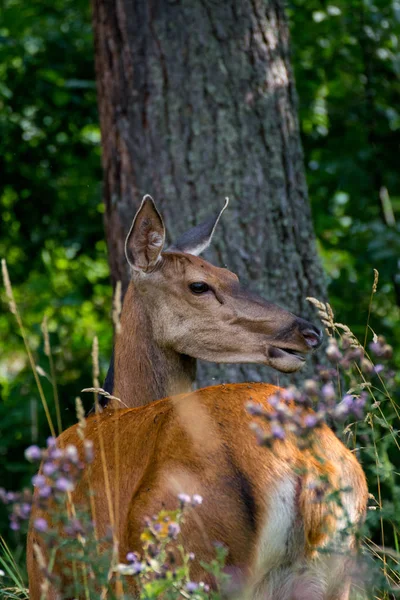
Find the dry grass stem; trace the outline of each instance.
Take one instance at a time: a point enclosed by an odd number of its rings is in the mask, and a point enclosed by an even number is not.
[[[114,549],[118,547],[118,543],[117,533],[115,525],[115,517],[114,508],[112,500],[111,484],[110,481],[105,449],[104,440],[102,429],[99,419],[101,411],[100,405],[98,401],[98,390],[101,389],[99,385],[99,348],[97,335],[93,338],[92,355],[93,388],[90,389],[94,394],[95,413],[98,423],[97,432],[100,450],[100,455],[103,473],[104,484],[106,500],[108,509],[113,540],[113,547]],[[84,389],[83,391],[88,391],[88,389]]]
[[[33,549],[37,563],[44,577],[43,582],[41,585],[41,591],[43,595],[44,593],[44,598],[46,598],[49,590],[49,584],[50,584],[49,580],[46,576],[47,567],[46,562],[40,546],[36,543],[33,544]]]
[[[375,268],[373,269],[374,277],[371,293],[368,310],[367,321],[365,330],[364,343],[363,347],[366,348],[368,333],[369,328],[370,330],[369,322],[370,324],[370,318],[372,306],[373,297],[376,292],[377,292],[377,288],[379,277],[379,272]],[[375,338],[375,333],[374,336]]]
[[[378,273],[377,269],[373,269],[374,275],[374,279],[372,288],[372,292],[374,295],[377,291],[377,287],[379,278],[379,271]]]
[[[120,317],[122,308],[122,290],[121,281],[117,281],[114,295],[113,300],[113,304],[112,317],[115,329],[116,336],[120,333],[121,329]]]
[[[39,394],[46,416],[52,437],[56,436],[48,406],[38,374],[36,365],[28,343],[27,336],[15,301],[6,263],[5,259],[2,259],[2,274],[7,296],[8,297],[10,310],[15,316],[24,344],[31,368]]]
[[[334,325],[335,329],[340,329],[343,333],[345,337],[349,340],[351,346],[355,348],[360,348],[362,347],[360,343],[356,337],[347,325],[340,323],[335,322]]]
[[[77,418],[78,420],[78,425],[77,429],[79,438],[83,440],[85,436],[84,433],[85,427],[86,429],[86,424],[85,413],[82,402],[80,397],[78,396],[75,400]]]
[[[332,309],[329,303],[324,303],[315,298],[311,297],[305,298],[318,309],[318,314],[321,321],[325,326],[327,335],[332,338],[335,327],[334,320],[334,314]]]
[[[55,367],[53,358],[51,350],[50,337],[48,329],[48,318],[45,314],[41,326],[44,342],[44,349],[45,353],[49,360],[54,402],[56,410],[56,416],[58,432],[60,435],[62,431],[62,424],[60,407],[59,400],[57,383]]]
[[[8,299],[10,312],[15,315],[17,315],[17,308],[8,272],[6,261],[4,258],[1,262],[2,264],[2,275],[6,293]]]
[[[48,325],[48,319],[47,315],[45,315],[42,322],[41,326],[42,334],[43,332],[44,344],[44,351],[46,356],[49,357],[51,353],[49,336]]]
[[[128,408],[128,406],[119,398],[110,394],[102,388],[98,387],[91,387],[89,388],[85,388],[81,390],[81,393],[91,392],[92,393],[99,394],[111,400],[115,400],[121,404],[125,407]]]
[[[93,339],[92,350],[92,367],[93,383],[93,387],[97,388],[101,386],[99,386],[99,377],[100,373],[99,366],[99,348],[98,339],[96,335]]]

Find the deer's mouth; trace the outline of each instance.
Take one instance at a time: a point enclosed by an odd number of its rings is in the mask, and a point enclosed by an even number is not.
[[[267,352],[269,365],[278,370],[287,373],[294,372],[302,368],[305,362],[306,358],[304,353],[296,349],[286,348],[281,348],[274,346],[269,346]]]
[[[305,355],[297,350],[290,349],[286,348],[284,348],[286,349],[278,348],[279,351],[292,356],[303,362],[306,360]]]

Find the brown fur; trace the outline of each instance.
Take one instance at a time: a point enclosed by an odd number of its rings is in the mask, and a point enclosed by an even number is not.
[[[269,365],[285,373],[301,369],[303,356],[321,343],[320,332],[310,323],[242,289],[236,276],[193,255],[208,245],[219,217],[187,233],[176,243],[175,251],[162,253],[165,236],[164,224],[151,198],[145,196],[126,241],[126,257],[132,269],[132,281],[125,297],[121,319],[121,333],[116,337],[114,395],[131,408],[123,411],[119,402],[112,405],[100,416],[90,417],[84,435],[95,443],[95,460],[72,496],[76,505],[88,504],[89,477],[94,490],[95,518],[100,538],[114,520],[121,561],[128,551],[141,550],[140,535],[146,518],[165,508],[176,509],[178,492],[203,495],[204,505],[188,513],[180,537],[185,550],[196,553],[191,576],[195,579],[208,578],[199,564],[214,557],[213,541],[223,542],[228,548],[227,566],[237,574],[242,583],[243,594],[255,600],[347,600],[350,579],[346,569],[346,553],[355,542],[351,534],[343,545],[337,537],[345,519],[339,506],[320,497],[316,486],[322,476],[330,489],[351,488],[340,496],[355,525],[365,512],[367,492],[364,474],[356,459],[325,425],[314,433],[312,450],[301,450],[290,436],[270,449],[260,447],[248,427],[252,419],[245,409],[247,401],[258,402],[271,411],[268,398],[278,390],[269,384],[237,384],[217,386],[191,392],[196,358],[217,362],[249,362]],[[41,574],[33,552],[33,543],[42,543],[31,527],[27,551],[31,600],[40,600]],[[105,443],[106,468],[113,496],[113,518],[109,515],[98,433]],[[82,452],[82,443],[74,426],[60,435],[58,444],[75,444]],[[317,548],[332,542],[344,551],[337,556],[318,553]],[[194,282],[206,283],[210,290],[199,295],[189,288]],[[56,592],[52,589],[46,599],[55,600]],[[40,514],[34,508],[32,520]],[[136,591],[131,580],[131,593]]]
[[[303,364],[292,356],[282,357],[282,349],[288,348],[304,355],[311,350],[302,332],[305,328],[314,326],[285,310],[241,288],[236,275],[227,270],[216,267],[200,258],[186,254],[166,252],[151,274],[135,274],[125,295],[121,319],[121,332],[116,338],[114,368],[114,384],[113,395],[121,399],[122,404],[117,402],[111,405],[116,408],[142,406],[153,400],[190,391],[195,377],[195,358],[216,362],[251,362],[269,364],[281,370],[298,370]],[[189,288],[189,283],[198,281],[205,281],[213,291],[203,297],[194,295]],[[272,355],[267,351],[273,347],[277,355]]]
[[[104,483],[99,444],[100,428],[106,445],[107,471],[110,479],[119,526],[120,557],[123,562],[127,552],[141,549],[140,537],[145,517],[157,513],[161,508],[176,509],[178,492],[201,494],[205,500],[202,506],[189,512],[182,530],[182,542],[186,550],[196,553],[192,576],[197,579],[205,576],[198,562],[211,560],[214,556],[213,541],[220,541],[229,548],[228,565],[240,571],[248,581],[256,576],[255,556],[261,529],[268,515],[272,493],[279,482],[290,476],[299,478],[299,492],[296,497],[297,525],[303,544],[295,550],[296,560],[312,561],[316,546],[325,546],[337,529],[337,509],[333,510],[317,499],[309,484],[323,474],[332,483],[333,489],[351,487],[350,500],[358,519],[362,518],[366,506],[367,494],[364,474],[356,459],[325,425],[314,434],[315,450],[299,450],[294,439],[275,443],[273,449],[260,447],[248,429],[252,417],[244,410],[247,401],[260,402],[269,411],[268,397],[278,389],[266,384],[237,384],[206,388],[190,394],[162,400],[141,408],[118,411],[107,411],[100,416],[93,416],[88,421],[85,436],[94,441],[96,458],[92,468],[91,479],[95,492],[96,520],[100,538],[105,534],[110,521],[104,494]],[[31,600],[40,600],[40,574],[32,552],[32,545],[37,536],[31,529],[28,541],[28,566]],[[249,517],[238,476],[239,472],[249,484],[249,492],[254,502],[254,521]],[[75,425],[59,436],[59,444],[75,444],[82,452],[82,444]],[[75,505],[87,504],[88,479],[86,474],[73,496]],[[119,443],[118,464],[116,469],[114,446]]]

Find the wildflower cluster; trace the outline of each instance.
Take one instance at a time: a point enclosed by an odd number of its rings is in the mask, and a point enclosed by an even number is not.
[[[25,450],[25,456],[28,461],[34,463],[42,462],[41,472],[32,478],[32,483],[36,491],[35,495],[29,490],[25,490],[21,493],[17,494],[0,489],[0,500],[7,504],[12,504],[12,512],[10,516],[10,527],[14,530],[19,530],[23,522],[29,519],[33,501],[37,504],[39,508],[46,509],[50,500],[64,501],[66,493],[73,491],[86,465],[93,461],[93,444],[88,440],[84,440],[84,459],[81,461],[76,447],[68,444],[64,449],[58,446],[55,438],[49,437],[47,441],[47,448],[42,450],[34,444]],[[32,523],[36,530],[44,534],[48,529],[48,523],[43,517],[39,517]]]
[[[302,389],[290,388],[286,390],[282,390],[268,398],[268,407],[249,402],[246,408],[250,414],[261,417],[270,424],[266,430],[257,422],[251,423],[251,428],[255,433],[260,444],[269,446],[276,440],[283,440],[288,433],[293,434],[297,440],[299,447],[306,447],[310,442],[310,434],[324,423],[344,420],[350,416],[361,418],[367,396],[366,392],[362,391],[359,395],[351,394],[346,394],[337,403],[337,397],[333,383],[329,381],[320,386],[313,380],[306,380]],[[317,402],[315,410],[311,410],[313,400]]]
[[[173,598],[181,595],[198,600],[209,597],[210,588],[206,582],[195,582],[190,579],[190,565],[196,559],[193,552],[186,553],[178,541],[186,511],[191,508],[195,508],[202,504],[202,497],[196,494],[192,496],[183,493],[178,495],[180,505],[178,509],[171,511],[163,510],[158,514],[146,520],[146,527],[141,536],[143,550],[141,556],[136,552],[129,552],[126,557],[127,562],[118,564],[115,570],[122,575],[128,575],[137,577],[140,589],[146,589],[146,597],[153,598],[163,597],[169,590],[174,592]],[[216,552],[217,559],[213,567],[213,580],[217,581],[222,572],[225,556],[224,552],[220,553]]]
[[[326,350],[326,356],[331,363],[338,366],[347,371],[353,366],[358,365],[362,373],[368,375],[378,374],[384,370],[385,366],[380,363],[374,365],[367,353],[352,335],[344,334],[340,341],[340,349],[337,341],[334,337],[329,338],[328,346]],[[393,348],[388,344],[383,336],[374,336],[373,340],[369,345],[370,352],[381,360],[388,360],[393,357]]]
[[[29,518],[31,513],[32,499],[32,493],[30,490],[26,489],[21,492],[11,492],[7,491],[3,488],[0,488],[0,502],[6,505],[10,505],[12,508],[12,512],[10,515],[10,528],[14,531],[19,530],[22,522],[26,522]]]
[[[382,372],[385,368],[383,364],[374,365],[365,351],[350,331],[346,331],[339,343],[331,336],[325,353],[332,367],[319,366],[317,379],[306,379],[301,388],[289,387],[269,397],[267,406],[248,402],[247,411],[253,416],[260,417],[270,425],[265,429],[258,420],[251,423],[251,427],[261,445],[270,446],[277,440],[284,440],[287,434],[292,434],[300,447],[306,447],[311,441],[310,434],[324,423],[336,423],[352,418],[359,421],[363,418],[368,395],[369,384],[366,379]],[[369,347],[372,354],[383,360],[392,358],[393,349],[382,336],[375,336]],[[346,394],[337,393],[334,383],[338,376],[338,366],[347,372],[350,381],[353,385]],[[349,373],[353,367],[361,377],[362,384],[354,384],[354,379]]]

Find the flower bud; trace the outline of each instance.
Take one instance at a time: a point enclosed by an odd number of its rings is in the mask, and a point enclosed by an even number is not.
[[[308,379],[304,381],[303,388],[305,393],[309,396],[313,397],[317,397],[318,395],[318,385],[315,381],[311,379]]]
[[[35,445],[33,445],[28,447],[25,451],[25,457],[28,461],[33,462],[38,461],[40,460],[42,456],[42,452],[40,448]]]
[[[391,359],[393,355],[393,349],[391,345],[387,344],[385,344],[382,349],[382,357],[386,359]]]
[[[333,364],[337,364],[342,358],[342,354],[339,349],[336,340],[332,339],[329,343],[326,350],[326,355],[329,361],[333,363]]]
[[[366,359],[368,358],[363,358],[360,365],[362,370],[366,373],[369,374],[374,372],[374,367],[370,360]]]
[[[48,528],[48,524],[46,520],[43,518],[36,518],[33,524],[35,529],[40,532],[46,532]]]

